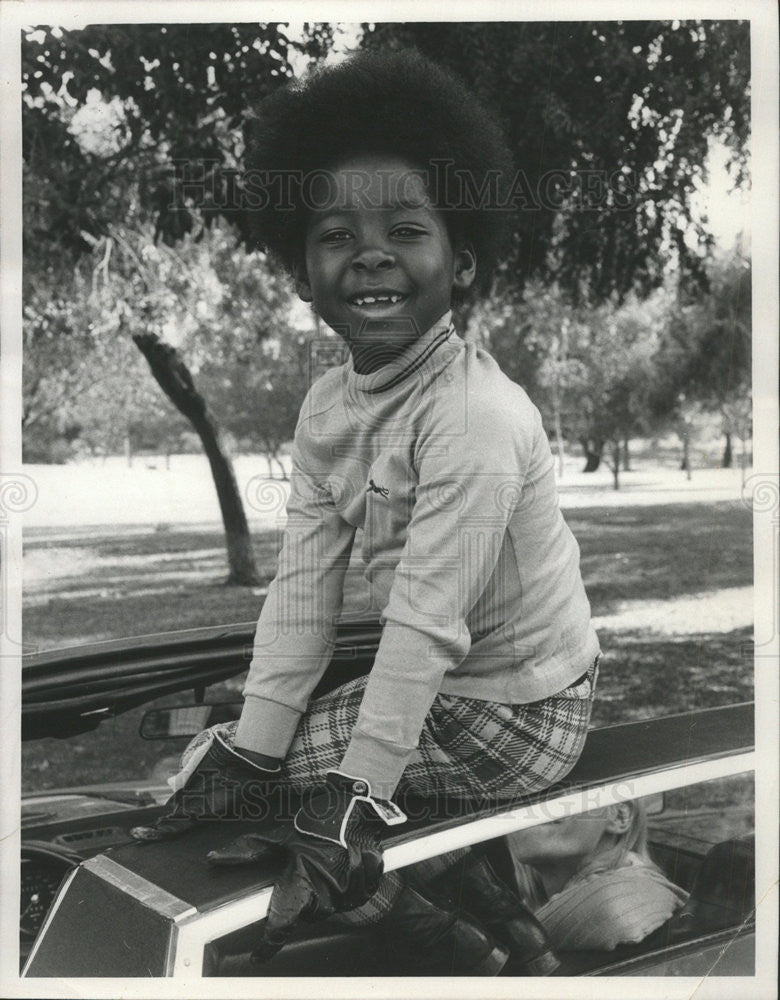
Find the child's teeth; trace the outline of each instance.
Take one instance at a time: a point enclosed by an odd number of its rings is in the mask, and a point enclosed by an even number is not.
[[[378,302],[398,303],[401,299],[401,295],[384,295],[382,296],[364,296],[357,299],[357,303],[361,305],[368,304],[374,304]]]

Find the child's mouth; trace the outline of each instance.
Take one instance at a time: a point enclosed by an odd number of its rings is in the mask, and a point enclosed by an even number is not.
[[[349,299],[350,304],[361,309],[367,309],[373,311],[379,311],[388,307],[399,304],[405,300],[408,296],[395,292],[378,292],[364,293],[353,296]]]

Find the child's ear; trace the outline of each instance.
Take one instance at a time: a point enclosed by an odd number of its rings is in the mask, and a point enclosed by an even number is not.
[[[293,278],[296,292],[302,301],[309,303],[313,302],[313,296],[304,262],[296,262],[293,266]]]
[[[605,828],[607,832],[618,835],[626,833],[630,827],[633,819],[634,811],[633,803],[629,801],[625,801],[616,804],[610,808],[611,816]]]
[[[464,291],[472,285],[475,279],[477,266],[476,255],[471,245],[465,245],[455,250],[454,257],[454,267],[453,288]]]

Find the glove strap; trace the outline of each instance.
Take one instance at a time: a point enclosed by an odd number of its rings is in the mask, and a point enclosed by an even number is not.
[[[377,798],[372,795],[369,782],[365,779],[330,770],[326,775],[325,783],[313,789],[304,806],[297,813],[294,820],[295,828],[303,834],[336,843],[346,848],[348,844],[346,836],[349,823],[357,808],[367,820],[367,809],[387,826],[394,826],[406,822],[407,818],[401,809],[390,800]],[[312,808],[315,802],[322,805],[319,809]]]

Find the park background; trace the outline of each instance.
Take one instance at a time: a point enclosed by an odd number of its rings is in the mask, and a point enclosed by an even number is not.
[[[484,300],[463,306],[457,318],[461,333],[485,346],[540,407],[557,459],[562,508],[581,546],[583,573],[605,654],[594,725],[749,699],[753,680],[751,462],[751,283],[748,215],[750,134],[749,24],[740,21],[632,22],[559,23],[94,25],[81,31],[31,25],[23,40],[24,213],[24,459],[39,493],[24,526],[24,642],[46,650],[96,640],[255,619],[274,569],[287,492],[288,445],[301,401],[327,343],[339,344],[298,301],[275,263],[251,248],[240,201],[242,122],[250,103],[319,62],[335,62],[357,47],[416,47],[464,77],[504,125],[524,180],[507,256]],[[132,720],[121,717],[82,737],[78,773],[49,739],[24,748],[23,781],[35,787],[137,775],[139,762],[121,760]],[[361,582],[357,565],[350,571],[345,609],[360,607]]]

